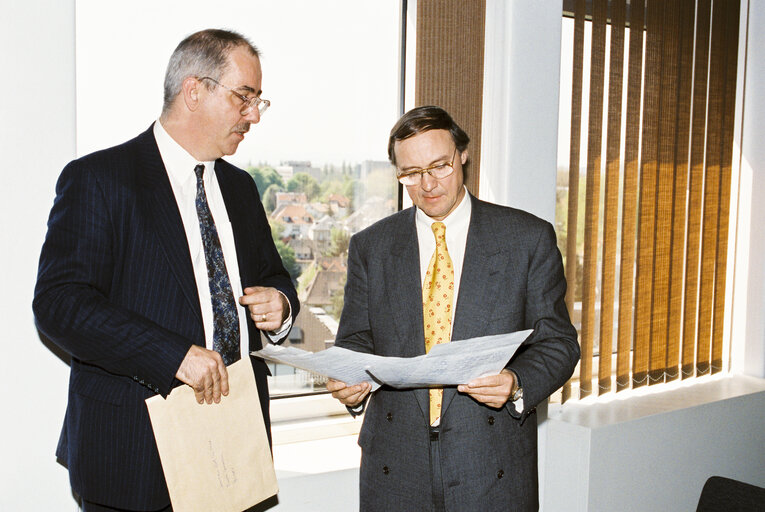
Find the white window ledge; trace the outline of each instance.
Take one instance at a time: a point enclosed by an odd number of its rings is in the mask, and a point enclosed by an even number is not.
[[[354,418],[348,413],[346,408],[328,394],[271,400],[271,428],[274,446],[292,443],[311,441],[358,434],[362,422],[361,417]]]
[[[546,423],[542,504],[545,511],[590,512],[596,511],[695,510],[704,482],[711,476],[718,475],[765,487],[765,379],[736,375],[722,375],[677,383],[657,385],[561,405],[551,405]]]

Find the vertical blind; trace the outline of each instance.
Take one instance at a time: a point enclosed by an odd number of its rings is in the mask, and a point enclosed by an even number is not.
[[[721,371],[725,289],[740,1],[736,0],[568,0],[574,18],[569,171],[565,255],[569,287],[566,299],[572,318],[581,318],[580,337],[582,353],[579,375],[579,397],[592,395],[594,381],[600,394],[636,387]],[[585,23],[591,23],[590,55],[585,55]],[[583,130],[582,101],[588,101],[588,119]],[[579,204],[581,180],[585,191],[583,216]],[[589,98],[583,98],[583,82],[589,79]],[[563,401],[571,396],[571,382],[563,389]],[[579,225],[583,226],[583,244],[576,239]],[[589,60],[589,77],[584,78],[585,58]],[[577,280],[577,265],[582,267],[581,278]]]
[[[416,106],[436,105],[445,109],[471,138],[468,167],[464,183],[471,193],[478,196],[480,164],[485,25],[486,0],[417,0],[417,13],[415,101]]]

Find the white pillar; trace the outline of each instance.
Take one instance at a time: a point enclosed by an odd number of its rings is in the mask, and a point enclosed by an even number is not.
[[[76,510],[66,471],[54,456],[67,401],[68,366],[40,339],[34,324],[31,306],[40,250],[46,231],[47,215],[52,205],[55,181],[64,165],[75,156],[75,0],[50,1],[29,0],[22,2],[4,1],[0,25],[0,69],[5,70],[0,85],[0,140],[2,196],[0,203],[0,233],[3,240],[0,255],[0,311],[3,325],[1,371],[5,385],[0,435],[2,439],[0,486],[0,510]]]
[[[481,199],[522,209],[554,222],[557,156],[558,115],[562,12],[561,0],[520,0],[509,2],[502,0],[486,0],[486,48],[484,58],[484,87],[480,190]]]

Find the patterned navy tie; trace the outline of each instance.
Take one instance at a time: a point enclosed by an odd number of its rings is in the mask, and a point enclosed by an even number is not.
[[[198,164],[194,169],[197,179],[196,207],[204,250],[208,276],[213,313],[213,349],[221,354],[224,363],[228,365],[240,359],[240,334],[237,308],[225,263],[222,248],[215,224],[208,205],[203,181],[204,165]]]

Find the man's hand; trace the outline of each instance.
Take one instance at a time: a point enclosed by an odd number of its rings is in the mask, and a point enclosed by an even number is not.
[[[499,408],[503,407],[510,397],[515,387],[515,380],[513,375],[509,370],[503,369],[500,374],[474,379],[467,384],[458,386],[458,391],[469,395],[477,401],[494,408]]]
[[[371,385],[369,382],[365,382],[351,386],[348,386],[346,383],[332,379],[329,379],[326,386],[328,390],[332,392],[332,396],[340,401],[345,406],[353,408],[361,404],[365,397],[367,396],[371,389]]]
[[[251,316],[257,328],[262,331],[276,331],[281,327],[290,311],[290,306],[285,296],[274,288],[254,286],[243,289],[244,295],[239,298],[239,303],[248,308]]]
[[[228,395],[229,389],[227,370],[219,353],[196,345],[192,345],[181,364],[176,374],[177,379],[191,386],[194,390],[197,403],[219,403],[222,395]]]

